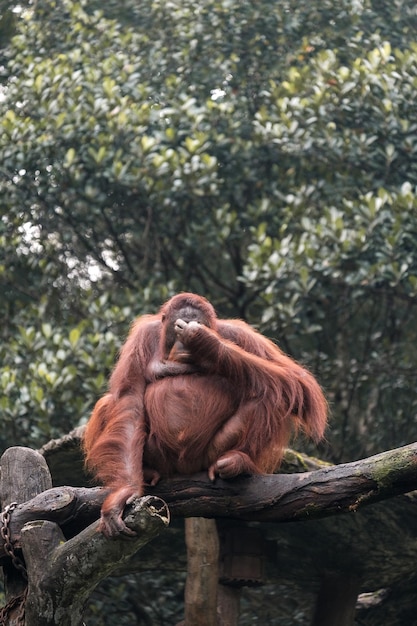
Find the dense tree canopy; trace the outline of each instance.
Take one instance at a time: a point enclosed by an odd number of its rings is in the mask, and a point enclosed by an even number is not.
[[[412,1],[300,2],[158,1],[101,3],[40,0],[3,11],[0,24],[3,66],[0,100],[1,216],[2,352],[1,386],[3,419],[0,434],[4,447],[14,441],[37,444],[81,421],[105,385],[106,375],[133,316],[154,309],[170,294],[186,288],[211,297],[221,314],[244,317],[313,369],[326,389],[331,404],[332,422],[325,454],[334,461],[347,460],[411,441],[416,437],[415,358],[417,271],[416,141],[417,49],[414,39],[417,11]]]
[[[110,0],[105,3],[94,0],[6,0],[0,6],[0,314],[2,318],[0,357],[0,447],[18,443],[37,446],[83,422],[106,384],[107,375],[134,316],[154,310],[177,290],[195,291],[212,299],[220,315],[242,317],[279,343],[282,348],[308,365],[323,384],[331,406],[331,428],[319,455],[335,462],[351,460],[413,441],[416,437],[417,237],[417,6],[413,0],[288,0],[280,2],[237,0]],[[117,623],[147,622],[143,607],[127,600],[126,614],[117,613]],[[171,586],[152,623],[174,622],[169,608],[173,595]],[[280,625],[306,622],[300,610],[299,621],[281,616]],[[91,623],[100,623],[96,605],[92,607]]]

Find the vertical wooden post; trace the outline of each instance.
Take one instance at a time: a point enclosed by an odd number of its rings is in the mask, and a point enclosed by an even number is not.
[[[217,626],[217,593],[218,577],[219,543],[216,524],[215,520],[202,518],[186,518],[185,523],[185,531],[187,551],[187,576],[185,590],[185,626]]]
[[[265,556],[267,547],[264,537],[259,529],[250,527],[245,524],[222,524],[220,528],[220,547],[218,601],[218,626],[237,626],[239,620],[241,591],[243,586],[257,586],[263,584],[264,579]]]
[[[217,593],[218,611],[218,626],[237,626],[240,613],[240,606],[241,588],[237,587],[232,587],[227,585],[219,584]]]
[[[360,586],[361,582],[359,576],[338,572],[328,572],[322,580],[321,586],[318,595],[312,626],[346,626],[353,626],[355,614],[357,597],[360,591]]]
[[[0,460],[0,497],[2,510],[13,502],[20,504],[29,500],[40,493],[52,487],[52,482],[49,470],[44,457],[35,451],[24,447],[11,447],[6,450]],[[11,564],[3,567],[4,574],[6,602],[8,602],[20,595],[25,591],[27,584],[21,573]],[[10,614],[10,624],[14,624],[13,612]]]

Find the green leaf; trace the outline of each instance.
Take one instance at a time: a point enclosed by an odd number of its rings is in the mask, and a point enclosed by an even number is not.
[[[69,148],[71,149],[68,149],[65,155],[64,162],[64,167],[69,168],[74,162],[76,156],[76,152],[74,148]]]
[[[73,328],[70,332],[69,336],[69,340],[72,347],[75,347],[79,341],[81,334],[80,330],[77,328]]]

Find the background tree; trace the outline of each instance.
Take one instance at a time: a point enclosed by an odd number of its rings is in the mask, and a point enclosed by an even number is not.
[[[3,3],[0,12],[0,198],[0,270],[2,331],[0,389],[2,447],[18,442],[36,446],[82,422],[105,385],[107,374],[134,315],[155,310],[163,300],[181,289],[208,295],[222,316],[242,316],[312,368],[324,386],[331,404],[332,418],[327,444],[320,455],[334,462],[349,460],[414,441],[416,429],[416,355],[417,219],[416,193],[417,9],[411,0],[259,2],[212,0],[99,2],[39,0],[35,3]]]

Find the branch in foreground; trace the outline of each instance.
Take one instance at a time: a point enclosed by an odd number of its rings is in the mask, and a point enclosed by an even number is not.
[[[75,537],[66,541],[58,525],[46,520],[40,520],[27,524],[22,531],[22,546],[30,583],[25,616],[27,626],[37,626],[41,623],[45,626],[57,624],[64,626],[74,626],[82,623],[82,617],[84,606],[91,592],[101,580],[123,564],[137,551],[160,532],[169,523],[169,515],[165,504],[155,497],[149,496],[136,500],[130,507],[131,512],[126,517],[126,522],[138,535],[128,541],[122,536],[110,542],[97,530],[98,522],[89,526]]]
[[[168,504],[172,516],[185,517],[219,517],[240,520],[279,522],[325,517],[357,510],[361,507],[417,489],[417,443],[358,461],[337,466],[327,466],[318,470],[302,473],[244,477],[228,481],[218,480],[214,483],[210,482],[205,473],[161,481],[156,487],[148,489],[148,494],[162,498]],[[16,507],[11,520],[11,532],[13,539],[19,543],[22,526],[27,522],[42,519],[54,521],[62,527],[67,537],[73,536],[98,518],[100,508],[106,494],[105,490],[98,487],[94,488],[56,487],[40,494],[31,500]]]

